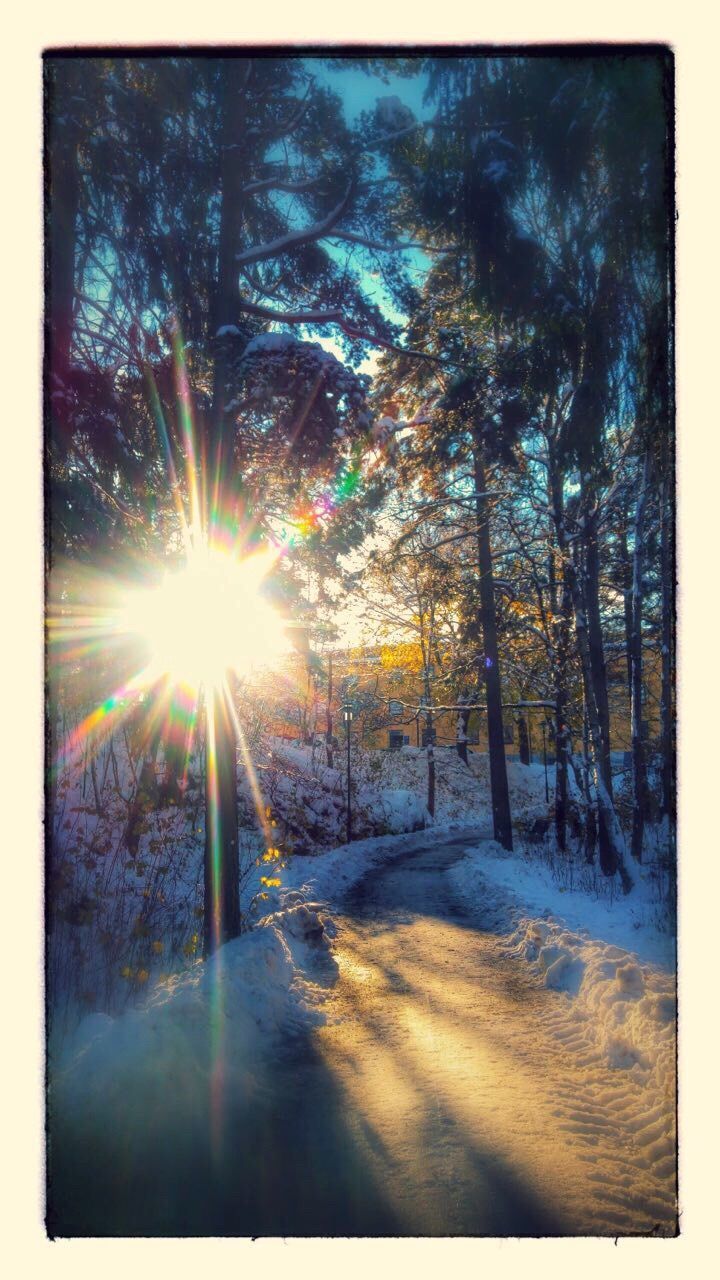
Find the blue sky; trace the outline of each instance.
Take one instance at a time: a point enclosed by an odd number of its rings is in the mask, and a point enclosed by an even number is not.
[[[316,78],[339,94],[349,124],[353,124],[362,110],[372,110],[378,98],[395,96],[417,116],[423,118],[429,114],[422,101],[427,84],[427,75],[423,73],[409,77],[389,72],[382,75],[365,73],[362,69],[350,66],[346,68],[331,68],[327,66],[324,57],[308,59]],[[364,272],[366,292],[376,299],[390,319],[401,324],[406,319],[396,308],[380,280]],[[359,367],[362,372],[374,373],[380,351],[370,354]],[[332,338],[319,338],[312,336],[342,360],[339,344]],[[423,255],[411,250],[407,257],[418,268],[427,265]],[[345,250],[326,246],[330,252],[339,256]]]
[[[395,74],[388,74],[386,83],[376,74],[369,75],[359,69],[351,67],[334,70],[323,65],[323,59],[312,58],[312,70],[319,80],[337,91],[341,96],[348,122],[352,123],[362,110],[371,109],[377,98],[385,96],[396,96],[418,116],[422,118],[426,113],[422,101],[428,78],[424,73],[408,78]]]

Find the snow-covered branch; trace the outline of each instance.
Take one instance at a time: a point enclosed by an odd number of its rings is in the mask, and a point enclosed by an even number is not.
[[[375,334],[368,332],[346,318],[340,309],[310,308],[306,310],[280,311],[240,298],[238,304],[241,310],[279,323],[292,324],[315,324],[319,325],[332,324],[338,325],[348,337],[360,340],[398,355],[421,359],[442,365],[448,362],[433,354],[399,346]]]
[[[250,183],[243,188],[243,195],[254,195],[269,190],[292,194],[300,194],[316,188],[322,180],[320,176],[310,179],[294,181],[277,176],[259,179]]]
[[[446,251],[436,246],[428,246],[419,241],[395,241],[387,242],[376,240],[353,231],[336,229],[329,238],[341,240],[353,243],[381,252],[396,252],[416,248],[428,253]]]
[[[237,255],[238,265],[247,265],[257,262],[266,261],[303,246],[305,244],[323,238],[328,235],[347,209],[353,189],[352,181],[347,187],[340,201],[325,217],[310,225],[290,232],[274,240],[247,250]]]

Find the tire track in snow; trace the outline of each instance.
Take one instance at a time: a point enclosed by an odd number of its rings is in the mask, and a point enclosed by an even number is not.
[[[675,1229],[674,1136],[674,1086],[669,1078],[664,1089],[637,1063],[629,1069],[613,1069],[598,1048],[593,1022],[566,993],[548,990],[498,935],[475,929],[444,874],[462,853],[462,838],[450,845],[408,852],[390,866],[376,868],[350,893],[338,943],[341,978],[335,997],[337,1021],[317,1033],[326,1063],[341,1083],[360,1138],[400,1220],[421,1234],[673,1234]],[[526,1226],[512,1207],[512,1199],[525,1206]]]

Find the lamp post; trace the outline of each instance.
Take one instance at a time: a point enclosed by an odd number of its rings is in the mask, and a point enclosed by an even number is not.
[[[347,798],[346,821],[346,842],[350,844],[352,837],[351,814],[351,776],[350,771],[351,767],[350,752],[350,728],[353,718],[353,712],[352,707],[349,703],[345,703],[342,708],[343,718],[346,730],[347,742]]]

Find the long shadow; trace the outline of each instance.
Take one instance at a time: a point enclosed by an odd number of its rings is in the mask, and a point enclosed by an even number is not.
[[[421,1101],[422,1123],[414,1141],[418,1152],[426,1151],[431,1162],[444,1149],[446,1160],[449,1150],[453,1163],[451,1175],[445,1179],[434,1170],[432,1189],[426,1191],[425,1221],[413,1232],[406,1224],[400,1228],[399,1234],[483,1236],[556,1236],[577,1233],[580,1229],[543,1197],[498,1149],[469,1128],[466,1120],[451,1098],[442,1097],[404,1045],[378,1033],[358,1005],[354,1021],[362,1026],[362,1046],[392,1057],[392,1067],[412,1088]],[[401,1174],[390,1144],[376,1132],[366,1116],[362,1116],[361,1124],[373,1150],[384,1157],[388,1184],[397,1186]],[[343,1065],[353,1071],[353,1058],[347,1051],[343,1056]],[[349,1097],[348,1104],[357,1114],[359,1109],[357,1101]]]
[[[350,1129],[346,1098],[308,1035],[298,1035],[271,1066],[261,1090],[252,1100],[232,1098],[222,1114],[222,1149],[218,1151],[212,1142],[210,1106],[194,1116],[178,1113],[176,1126],[154,1131],[150,1116],[145,1133],[98,1132],[82,1139],[57,1123],[51,1137],[47,1226],[53,1236],[394,1236],[402,1230]]]
[[[460,1229],[444,1216],[442,1198],[436,1202],[430,1226],[410,1228],[379,1181],[379,1168],[390,1178],[398,1175],[387,1145],[365,1115],[359,1116],[308,1033],[288,1039],[284,1052],[268,1065],[260,1093],[229,1098],[220,1118],[220,1142],[214,1140],[212,1106],[201,1090],[191,1108],[179,1101],[174,1124],[143,1113],[140,1098],[137,1111],[145,1120],[128,1133],[110,1129],[81,1134],[63,1126],[62,1117],[50,1117],[47,1224],[51,1236],[396,1236],[412,1234],[515,1235],[562,1234],[554,1215],[499,1156],[465,1137],[462,1157],[473,1172],[454,1196],[464,1204]],[[479,837],[466,833],[433,848],[424,844],[408,850],[390,866],[371,873],[346,896],[346,908],[363,923],[392,927],[401,911],[432,916],[475,930],[478,926],[436,879]],[[438,1102],[427,1099],[425,1140],[430,1146],[441,1139],[437,1124],[456,1123],[447,1110],[427,1119]],[[403,886],[394,873],[412,862],[420,863]]]
[[[250,1102],[231,1104],[223,1115],[222,1152],[214,1151],[209,1126],[180,1114],[176,1129],[154,1132],[150,1122],[145,1134],[97,1133],[79,1143],[75,1135],[56,1129],[50,1163],[49,1231],[53,1236],[155,1237],[220,1236],[373,1237],[419,1235],[567,1235],[567,1228],[501,1156],[464,1133],[458,1138],[459,1166],[451,1185],[435,1184],[429,1196],[426,1218],[415,1210],[412,1222],[394,1207],[389,1185],[403,1176],[387,1143],[365,1115],[359,1115],[330,1068],[308,1036],[299,1036],[273,1066],[261,1095]],[[447,1108],[425,1092],[423,1129],[418,1136],[419,1150],[437,1150],[449,1125],[459,1126]],[[403,1059],[402,1068],[423,1092],[422,1076]]]
[[[423,974],[428,982],[434,977],[434,973],[414,958],[411,964],[405,965],[401,958],[397,963],[397,967],[392,969],[379,958],[374,956],[373,963],[393,993],[404,994],[420,998],[428,995],[428,986],[423,984]],[[458,985],[455,979],[453,990],[441,995],[433,991],[429,993],[430,1007],[434,1016],[439,1017],[461,1032],[476,1032],[477,1022],[470,1011],[462,1008],[462,999],[457,997]],[[509,975],[501,978],[498,990],[519,1005],[530,1002],[532,991]],[[508,1056],[517,1057],[519,1053],[507,1042],[507,1037],[496,1033],[484,1022],[483,1027],[483,1038],[499,1048]],[[416,972],[419,980],[413,981],[408,975],[409,970]],[[354,1008],[355,1002],[351,994],[346,994]],[[356,1007],[359,1015],[360,1004]]]

